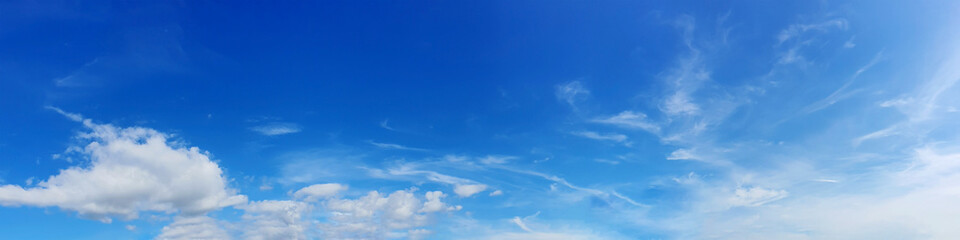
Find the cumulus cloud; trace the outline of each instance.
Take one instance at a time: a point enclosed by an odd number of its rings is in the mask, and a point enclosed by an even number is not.
[[[298,199],[302,199],[305,201],[315,201],[319,199],[333,196],[347,189],[347,186],[339,184],[333,183],[329,183],[325,184],[317,184],[305,187],[297,191],[293,194],[294,198]]]
[[[273,136],[289,134],[300,132],[302,129],[298,124],[292,123],[275,122],[250,128],[252,131],[268,136]]]
[[[107,124],[97,124],[76,114],[68,114],[58,109],[52,108],[73,120],[81,120],[88,131],[78,137],[87,144],[74,152],[89,160],[89,164],[69,167],[29,188],[13,185],[0,186],[0,206],[21,206],[54,207],[77,212],[80,216],[110,222],[114,216],[126,219],[136,219],[141,211],[152,211],[198,215],[227,206],[243,203],[246,197],[227,187],[227,182],[220,167],[210,159],[208,154],[196,147],[188,147],[169,141],[169,135],[148,128],[136,127],[118,127]]]
[[[427,192],[424,196],[425,202],[414,194],[415,189],[396,191],[387,195],[372,191],[364,196],[357,199],[330,199],[324,205],[326,210],[331,212],[326,222],[319,225],[325,239],[376,239],[395,238],[406,236],[412,232],[416,236],[425,232],[417,230],[429,224],[432,220],[432,213],[461,210],[461,206],[450,206],[440,201],[445,195],[438,191]]]
[[[244,215],[240,218],[244,221],[242,225],[244,239],[253,240],[293,240],[310,239],[309,237],[313,228],[309,216],[313,206],[304,202],[284,200],[265,200],[250,203],[239,208],[244,209]]]
[[[196,216],[192,217],[176,217],[171,224],[162,228],[160,235],[155,238],[158,240],[195,240],[199,239],[208,240],[222,240],[231,239],[230,235],[225,231],[215,219],[207,216]]]

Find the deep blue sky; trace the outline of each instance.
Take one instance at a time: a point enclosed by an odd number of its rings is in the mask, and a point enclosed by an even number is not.
[[[960,209],[949,203],[960,201],[960,150],[956,146],[960,37],[956,32],[958,5],[950,1],[739,1],[390,1],[236,2],[10,1],[0,5],[0,213],[0,239],[186,239],[202,237],[244,239],[662,239],[870,239],[879,236],[907,239],[958,238],[960,232],[946,224]]]

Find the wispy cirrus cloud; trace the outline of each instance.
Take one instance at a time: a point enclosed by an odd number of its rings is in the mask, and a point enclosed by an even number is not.
[[[394,127],[389,126],[389,119],[385,119],[379,123],[379,126],[384,129],[392,131],[399,131],[393,128]]]
[[[876,54],[870,61],[855,71],[843,85],[826,97],[811,104],[805,107],[802,111],[805,114],[812,113],[823,109],[835,104],[835,103],[851,96],[857,92],[856,90],[850,91],[846,91],[850,87],[860,75],[868,70],[883,59],[883,52],[881,51]]]
[[[849,24],[847,20],[842,18],[837,18],[818,23],[804,24],[794,24],[781,31],[777,36],[778,44],[781,44],[789,40],[793,39],[806,32],[811,31],[827,31],[831,29],[835,29],[846,30]]]
[[[251,126],[250,130],[267,136],[275,136],[296,133],[302,131],[302,127],[300,125],[293,123],[277,122],[273,122],[258,126],[252,127]]]
[[[565,102],[573,108],[577,109],[576,103],[584,99],[590,95],[590,91],[583,86],[580,81],[571,81],[564,83],[560,84],[555,87],[555,94],[557,99],[561,100]]]
[[[376,147],[384,149],[402,150],[413,151],[419,151],[424,152],[429,151],[431,150],[420,148],[410,147],[398,144],[377,142],[370,140],[372,141],[368,141],[368,143]]]
[[[648,120],[646,114],[630,111],[625,111],[613,116],[598,118],[591,120],[591,122],[613,125],[620,127],[631,129],[638,129],[647,131],[653,133],[659,133],[660,127]]]
[[[611,141],[620,143],[621,142],[625,142],[628,138],[626,135],[613,133],[614,134],[603,134],[591,131],[579,131],[575,132],[571,132],[570,134],[590,139],[598,140],[603,141]]]
[[[397,166],[385,169],[368,169],[368,173],[373,177],[377,178],[394,179],[400,178],[419,177],[434,182],[450,185],[454,187],[453,191],[460,197],[469,197],[477,193],[485,191],[488,187],[488,185],[464,178],[456,177],[429,170],[420,169],[423,165],[412,163],[404,163]]]

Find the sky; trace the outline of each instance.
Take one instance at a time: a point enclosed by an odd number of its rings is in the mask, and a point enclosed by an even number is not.
[[[960,110],[960,1],[280,1],[14,1],[0,2],[0,198],[0,239],[765,239],[960,239]]]

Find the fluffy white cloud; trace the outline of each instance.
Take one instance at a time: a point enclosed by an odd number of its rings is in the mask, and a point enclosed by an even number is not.
[[[366,195],[357,199],[331,199],[326,201],[324,205],[329,214],[328,221],[320,225],[325,239],[383,239],[389,237],[405,236],[411,233],[420,237],[425,232],[416,230],[431,222],[431,213],[460,210],[460,206],[449,206],[441,201],[444,194],[438,191],[427,192],[424,197],[426,201],[422,201],[414,195],[414,189],[394,192],[386,196],[376,191],[371,191]]]
[[[305,201],[315,201],[319,199],[333,196],[337,194],[342,191],[347,189],[348,187],[340,184],[332,183],[328,183],[326,184],[315,184],[301,189],[297,191],[293,194],[294,198],[301,199]]]
[[[79,138],[88,143],[81,148],[74,148],[75,152],[91,162],[86,164],[70,167],[29,188],[13,185],[0,186],[0,206],[17,206],[22,205],[44,207],[53,206],[76,212],[81,216],[110,222],[114,216],[134,220],[141,211],[178,212],[188,215],[198,215],[227,206],[246,202],[246,197],[227,187],[227,182],[218,164],[210,160],[208,154],[195,147],[187,147],[168,140],[168,135],[149,128],[133,127],[117,127],[107,124],[96,124],[75,114],[65,114],[68,118],[81,121],[89,131],[81,134]]]
[[[174,222],[167,226],[163,227],[160,235],[155,238],[158,240],[220,240],[231,239],[228,233],[222,228],[220,226],[216,220],[207,216],[197,216],[193,217],[179,217],[175,218]]]
[[[251,203],[240,208],[244,210],[243,221],[242,225],[244,239],[253,240],[295,240],[308,239],[312,232],[313,227],[309,219],[309,215],[313,207],[308,203],[296,201],[272,200],[265,200]]]

